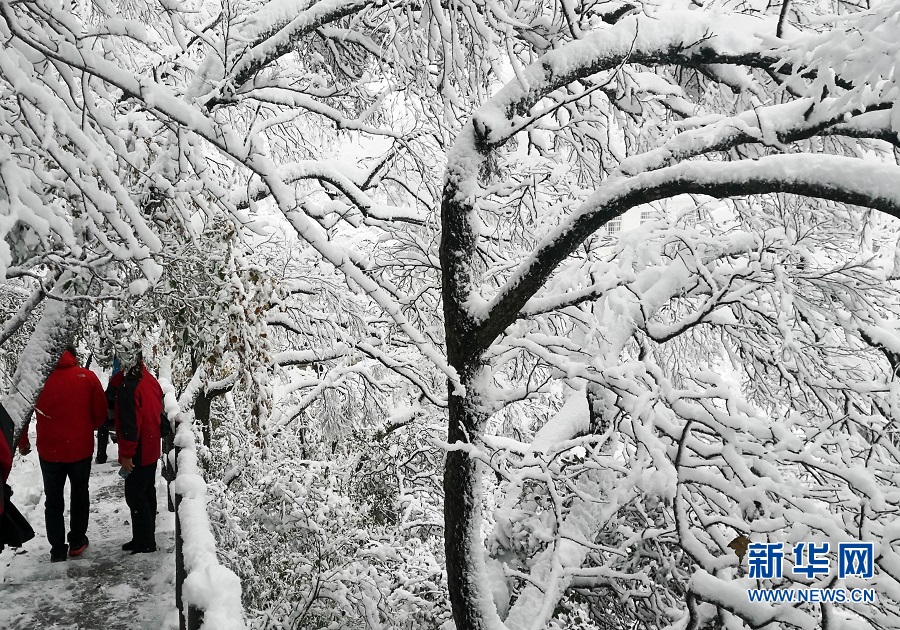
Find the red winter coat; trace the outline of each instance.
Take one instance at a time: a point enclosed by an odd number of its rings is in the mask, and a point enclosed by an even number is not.
[[[128,371],[116,389],[115,418],[116,430],[120,458],[132,458],[134,466],[152,465],[159,459],[161,451],[160,444],[160,419],[163,408],[163,393],[157,380],[143,365]]]
[[[47,380],[35,406],[37,441],[37,450],[40,458],[50,462],[70,463],[92,457],[94,448],[94,431],[102,425],[107,415],[106,401],[102,385],[94,373],[78,366],[75,356],[66,350]]]

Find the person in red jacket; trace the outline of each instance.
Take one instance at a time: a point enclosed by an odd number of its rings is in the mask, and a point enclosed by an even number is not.
[[[47,380],[35,406],[37,440],[36,444],[43,478],[45,497],[45,516],[47,536],[51,546],[51,562],[65,561],[67,551],[69,556],[79,556],[88,546],[87,532],[89,517],[89,481],[94,444],[94,431],[103,424],[107,415],[106,399],[102,385],[94,373],[78,365],[75,350],[70,346],[63,353]],[[70,517],[70,529],[66,537],[64,517],[64,490],[66,479],[69,479],[71,496]]]
[[[123,550],[136,554],[156,552],[155,529],[157,498],[156,493],[156,478],[157,462],[160,456],[160,420],[163,409],[163,396],[161,388],[155,377],[147,370],[139,354],[133,366],[125,371],[124,378],[117,388],[115,410],[116,433],[118,438],[119,462],[127,473],[125,481],[125,497],[132,516],[132,540],[122,546]]]

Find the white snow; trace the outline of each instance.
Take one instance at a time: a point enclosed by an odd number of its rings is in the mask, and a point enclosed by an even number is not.
[[[192,414],[179,410],[175,390],[164,372],[159,380],[164,392],[167,415],[174,421],[176,432],[176,444],[179,448],[176,479],[172,483],[172,491],[180,497],[178,509],[183,545],[184,564],[187,574],[183,589],[184,606],[197,606],[204,614],[201,630],[245,630],[240,581],[233,572],[220,564],[216,554],[216,542],[211,530],[207,510],[207,486],[197,462],[196,441],[191,426]]]
[[[130,514],[124,498],[123,479],[118,475],[117,446],[111,442],[107,450],[109,459],[107,464],[93,464],[90,482],[91,508],[88,535],[90,543],[83,555],[58,564],[49,562],[49,547],[44,526],[43,485],[36,449],[24,457],[16,454],[9,482],[14,491],[13,501],[36,531],[36,537],[17,550],[7,548],[0,555],[0,627],[12,630],[67,629],[133,628],[137,630],[156,630],[173,627],[167,620],[176,619],[174,573],[174,515],[166,510],[166,482],[158,475],[157,552],[132,556],[119,547],[131,539]],[[35,445],[35,429],[30,427],[31,444]],[[67,507],[70,499],[65,491]]]

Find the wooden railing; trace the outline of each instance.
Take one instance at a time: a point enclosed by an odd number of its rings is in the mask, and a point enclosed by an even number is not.
[[[192,429],[192,413],[180,409],[174,388],[163,366],[160,382],[164,392],[166,413],[172,421],[174,434],[164,441],[164,475],[171,480],[169,484],[170,510],[175,510],[176,560],[176,603],[179,613],[179,626],[181,630],[246,630],[241,599],[241,586],[238,576],[218,562],[215,538],[211,530],[207,510],[207,486],[197,461],[197,442]]]

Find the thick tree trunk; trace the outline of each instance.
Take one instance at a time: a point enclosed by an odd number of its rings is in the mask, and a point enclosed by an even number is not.
[[[217,397],[222,396],[231,391],[233,385],[212,389],[201,388],[198,392],[193,405],[194,414],[201,427],[204,446],[210,449],[211,443],[211,434],[213,428],[211,424],[211,406],[213,402]]]
[[[198,393],[194,403],[194,413],[195,417],[200,424],[204,446],[209,448],[211,444],[211,405],[213,398],[205,390],[201,389]]]
[[[482,369],[484,344],[479,335],[481,327],[472,317],[465,304],[480,280],[476,247],[477,237],[473,230],[465,198],[451,181],[445,189],[442,211],[442,233],[440,249],[447,357],[465,391],[458,389],[452,381],[448,383],[449,412],[448,441],[455,449],[449,452],[445,463],[444,492],[445,547],[450,601],[457,630],[494,630],[503,628],[488,585],[481,531],[481,488],[479,465],[464,448],[469,444],[477,444],[489,412],[482,402],[478,386]]]
[[[493,601],[491,591],[488,587],[481,530],[481,477],[478,463],[465,450],[451,450],[446,457],[444,480],[444,495],[445,550],[447,562],[448,584],[453,615],[458,630],[479,630],[503,627]],[[473,437],[481,433],[485,413],[478,411],[472,391],[465,397],[451,394],[448,440],[451,444],[462,445],[470,443]],[[470,382],[467,390],[473,389]]]

